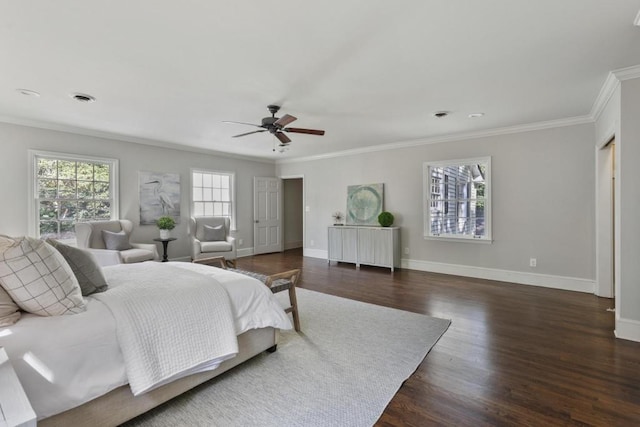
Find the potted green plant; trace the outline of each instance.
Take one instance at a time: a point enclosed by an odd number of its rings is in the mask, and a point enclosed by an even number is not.
[[[384,211],[378,215],[378,221],[382,227],[388,227],[392,225],[394,221],[394,216],[390,212]]]
[[[155,222],[160,231],[160,239],[166,239],[170,238],[170,230],[175,228],[176,223],[173,217],[169,216],[162,216]]]

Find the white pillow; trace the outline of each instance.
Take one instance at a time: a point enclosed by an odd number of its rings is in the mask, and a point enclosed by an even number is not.
[[[14,239],[14,243],[10,245],[3,245],[0,254],[0,284],[18,306],[25,311],[42,316],[52,316],[66,314],[72,314],[84,311],[85,305],[78,282],[70,267],[59,252],[46,242],[28,237]]]

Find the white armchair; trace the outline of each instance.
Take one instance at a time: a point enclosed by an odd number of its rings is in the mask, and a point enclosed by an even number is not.
[[[78,247],[87,249],[94,254],[102,266],[126,263],[132,263],[150,260],[159,260],[159,255],[155,244],[134,243],[129,241],[129,237],[133,229],[133,225],[131,221],[127,220],[112,220],[110,221],[100,221],[82,222],[76,223],[75,227],[77,243]],[[103,235],[102,230],[113,233],[119,233],[124,231],[129,248],[121,250],[113,250],[107,249]]]
[[[235,238],[230,235],[230,219],[227,217],[191,217],[189,224],[189,233],[191,240],[192,261],[205,258],[222,256],[228,261],[235,265],[235,261],[237,256]]]

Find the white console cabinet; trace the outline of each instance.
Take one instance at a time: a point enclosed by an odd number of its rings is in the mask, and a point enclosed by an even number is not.
[[[398,227],[373,227],[351,226],[329,226],[328,231],[328,262],[334,261],[355,263],[358,268],[361,264],[391,268],[392,272],[400,263],[400,243]]]

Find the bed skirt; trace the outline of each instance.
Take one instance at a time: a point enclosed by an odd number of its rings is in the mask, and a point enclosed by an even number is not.
[[[122,386],[98,398],[77,407],[53,416],[38,421],[38,427],[59,426],[85,426],[98,427],[116,426],[141,414],[236,366],[262,352],[276,345],[275,328],[266,328],[250,330],[238,336],[239,352],[235,358],[223,362],[217,369],[192,375],[182,378],[134,398],[128,385]]]

